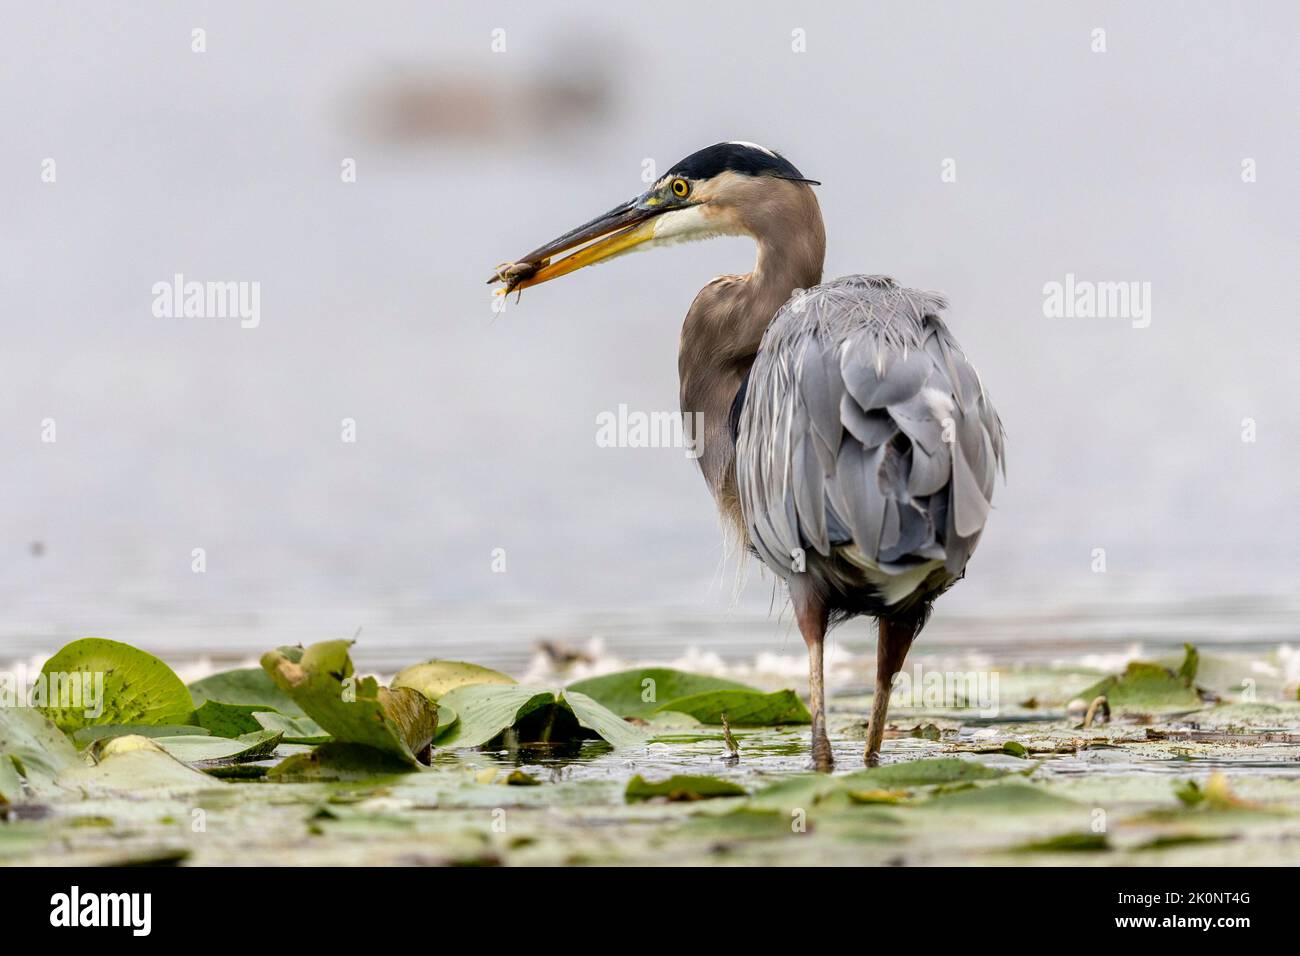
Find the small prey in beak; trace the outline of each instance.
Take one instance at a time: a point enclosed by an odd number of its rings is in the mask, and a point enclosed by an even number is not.
[[[505,294],[539,284],[629,251],[655,238],[657,218],[667,213],[688,208],[695,204],[689,200],[690,186],[683,178],[667,178],[644,194],[620,205],[532,251],[520,259],[499,264],[487,284],[502,283],[496,294]]]

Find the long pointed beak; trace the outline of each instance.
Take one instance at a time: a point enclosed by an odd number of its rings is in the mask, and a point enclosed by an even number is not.
[[[626,202],[532,251],[518,261],[502,263],[487,283],[503,282],[505,286],[497,291],[502,294],[540,284],[625,252],[652,238],[654,234],[653,218],[672,208],[653,195],[648,195]],[[554,262],[553,257],[576,248],[576,251]]]

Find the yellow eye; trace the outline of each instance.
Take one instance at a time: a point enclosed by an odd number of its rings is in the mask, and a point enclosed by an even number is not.
[[[671,183],[671,188],[674,195],[679,198],[684,198],[690,193],[690,186],[684,179],[678,178]]]

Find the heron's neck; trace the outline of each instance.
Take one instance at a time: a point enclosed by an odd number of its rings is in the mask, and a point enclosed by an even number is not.
[[[742,276],[724,276],[712,281],[697,295],[683,325],[679,356],[681,407],[696,422],[703,472],[720,504],[734,492],[732,472],[733,450],[728,420],[731,406],[742,380],[753,363],[767,326],[796,289],[808,288],[820,283],[825,251],[825,234],[820,212],[810,187],[793,185],[781,195],[746,212],[744,230],[756,239],[757,257],[753,272]]]

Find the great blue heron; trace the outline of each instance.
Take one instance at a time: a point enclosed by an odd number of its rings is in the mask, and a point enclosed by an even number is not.
[[[878,760],[892,683],[937,597],[961,577],[988,518],[996,469],[1003,465],[1003,427],[974,369],[938,315],[947,305],[938,294],[903,289],[888,277],[854,275],[821,284],[826,236],[813,182],[777,152],[751,143],[727,142],[698,151],[672,167],[648,191],[497,270],[490,282],[503,282],[502,293],[527,288],[631,250],[722,235],[746,235],[758,244],[753,272],[715,278],[696,295],[682,327],[679,361],[681,409],[700,426],[694,451],[724,520],[786,585],[809,656],[813,762],[823,770],[833,764],[825,717],[823,645],[828,626],[862,614],[878,620],[876,680],[865,753],[868,764]]]

